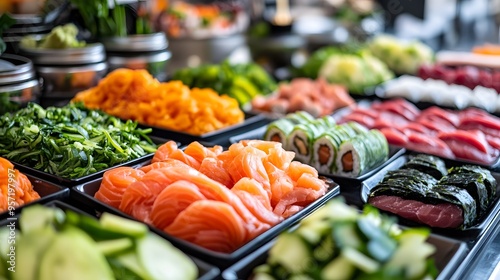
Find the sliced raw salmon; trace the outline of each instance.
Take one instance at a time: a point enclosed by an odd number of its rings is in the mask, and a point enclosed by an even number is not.
[[[163,161],[169,158],[170,154],[174,151],[178,149],[177,143],[173,141],[169,141],[158,147],[158,148],[153,157],[152,162],[153,163]]]
[[[243,245],[248,240],[244,222],[232,206],[224,202],[207,200],[201,200],[192,203],[183,211],[177,216],[173,223],[165,229],[165,232],[174,236],[208,249],[221,252],[231,252]]]
[[[293,190],[294,186],[293,180],[288,176],[284,170],[278,168],[270,162],[265,162],[264,165],[270,179],[271,193],[271,203],[272,207],[275,207],[282,197]]]
[[[235,184],[231,190],[234,192],[235,191],[244,191],[256,197],[262,204],[262,206],[269,210],[271,210],[272,209],[270,200],[266,191],[261,184],[254,179],[248,178],[242,178]]]
[[[230,175],[224,167],[223,163],[220,159],[216,158],[206,157],[208,158],[203,159],[199,168],[199,171],[207,176],[212,179],[224,185],[228,188],[232,188],[234,184],[233,180],[232,180]]]
[[[129,167],[119,167],[106,171],[103,175],[103,179],[100,186],[99,190],[95,193],[94,197],[99,200],[113,207],[117,208],[119,207],[124,193],[127,188],[133,183],[137,181],[142,178],[146,174],[141,170],[136,169]]]
[[[208,157],[212,158],[216,158],[219,153],[222,152],[222,147],[218,148],[214,147],[215,148],[208,148],[200,144],[200,143],[196,141],[191,143],[184,149],[184,153],[190,156],[200,163],[206,158]]]
[[[164,189],[163,189],[154,202],[150,216],[151,223],[158,228],[163,230],[173,222],[178,215],[194,202],[200,200],[206,200],[206,198],[200,191],[196,185],[188,181],[181,180],[173,183]]]
[[[314,176],[314,177],[318,177],[318,171],[314,168],[310,166],[297,161],[293,161],[290,165],[288,171],[287,169],[287,173],[293,181],[297,181],[302,175],[304,173],[308,173]]]

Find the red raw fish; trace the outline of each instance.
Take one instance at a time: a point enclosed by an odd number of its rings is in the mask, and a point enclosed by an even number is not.
[[[431,154],[446,158],[454,159],[455,156],[450,148],[447,144],[438,138],[436,138],[417,133],[411,133],[408,135],[408,143],[406,146],[408,149],[420,152],[425,153]]]

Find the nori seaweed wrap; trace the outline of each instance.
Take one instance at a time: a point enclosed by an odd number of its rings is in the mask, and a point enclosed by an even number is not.
[[[419,154],[419,155],[413,157],[401,168],[408,169],[415,169],[428,174],[432,176],[438,180],[444,176],[448,174],[444,161],[435,156]]]
[[[477,214],[477,210],[478,206],[472,196],[464,189],[455,186],[445,185],[438,184],[434,186],[428,194],[428,198],[446,202],[459,206],[462,210],[463,223],[461,227],[459,227],[463,229],[472,226],[476,221],[478,217]]]
[[[438,185],[452,185],[464,189],[473,197],[476,202],[477,208],[477,216],[480,217],[486,210],[489,205],[490,200],[488,196],[488,192],[486,187],[483,183],[481,174],[475,173],[462,173],[460,174],[450,174],[444,177],[439,181]]]
[[[492,201],[496,195],[497,191],[497,181],[492,175],[490,171],[486,169],[479,166],[469,165],[465,165],[463,166],[450,168],[449,173],[450,174],[474,173],[481,174],[483,182],[486,187],[488,191],[488,195],[490,199],[490,201]]]

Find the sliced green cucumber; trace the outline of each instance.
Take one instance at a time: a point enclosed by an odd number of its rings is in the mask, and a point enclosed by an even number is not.
[[[324,235],[326,235],[331,229],[331,223],[327,221],[316,221],[318,222],[304,224],[299,227],[295,233],[300,235],[303,238],[309,243],[312,245],[315,245],[319,243]]]
[[[94,241],[86,233],[79,229],[75,228],[67,227],[64,231],[59,234],[53,241],[42,256],[39,271],[39,280],[65,280],[69,279],[76,280],[114,279],[113,273],[104,255],[100,253]],[[71,251],[74,254],[68,255]]]
[[[41,258],[47,249],[56,237],[57,234],[53,227],[46,226],[41,228],[33,229],[21,235],[16,242],[16,254],[17,262],[20,266],[14,273],[10,273],[12,280],[33,280],[37,279],[37,275]]]
[[[342,248],[347,247],[351,247],[359,250],[363,247],[365,243],[361,237],[357,230],[356,224],[351,222],[343,222],[341,223],[337,223],[333,229],[333,235],[335,244]]]
[[[19,223],[21,231],[25,234],[32,230],[42,228],[55,222],[60,223],[64,222],[65,216],[64,211],[58,208],[51,208],[40,205],[34,205],[23,209]]]
[[[335,246],[332,235],[327,235],[321,242],[313,251],[313,256],[315,260],[322,262],[327,261],[333,257],[335,253]]]
[[[114,258],[117,262],[140,277],[141,277],[141,279],[147,280],[151,279],[151,278],[140,263],[136,253],[134,252],[130,252],[128,253],[122,254]]]
[[[352,279],[356,269],[354,265],[351,262],[341,255],[340,255],[325,266],[322,271],[321,274],[322,279],[339,280]]]
[[[121,239],[105,240],[97,242],[97,246],[100,252],[104,254],[106,256],[111,256],[117,254],[122,253],[133,248],[133,241],[129,238],[119,238]]]
[[[124,218],[111,214],[107,213],[103,213],[100,219],[100,223],[103,229],[113,231],[136,238],[141,238],[145,236],[148,232],[148,227],[144,224],[139,222]]]
[[[262,272],[257,272],[253,275],[252,279],[255,280],[277,280],[274,277],[269,274]]]
[[[198,271],[196,266],[193,261],[179,250],[170,244],[169,242],[154,234],[148,234],[143,238],[139,239],[137,242],[137,249],[139,261],[140,262],[151,279],[166,280],[172,279],[173,280],[184,279],[182,280],[196,279],[198,275]]]
[[[301,273],[306,270],[312,259],[311,250],[304,240],[297,234],[287,232],[280,235],[271,250],[270,248],[268,262],[270,264],[280,264],[288,271],[293,274]]]
[[[359,215],[358,211],[354,208],[347,205],[341,200],[333,200],[319,209],[302,221],[303,224],[313,223],[319,220],[344,221],[354,221]]]
[[[113,272],[115,279],[126,280],[148,280],[138,275],[123,265],[115,259],[113,258],[108,258],[108,262]]]
[[[288,278],[288,280],[314,280],[313,278],[305,274],[295,274]]]
[[[364,254],[360,252],[355,249],[347,247],[348,248],[343,248],[341,252],[341,256],[342,256],[354,265],[354,266],[367,273],[375,273],[380,267],[380,263],[375,260],[372,259]]]

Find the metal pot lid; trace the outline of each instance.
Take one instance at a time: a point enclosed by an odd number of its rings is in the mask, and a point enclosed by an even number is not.
[[[104,45],[107,51],[114,52],[133,52],[154,51],[165,50],[168,46],[168,41],[166,36],[162,31],[157,33],[140,35],[129,35],[125,37],[113,37],[103,38],[101,41]]]
[[[109,55],[108,58],[108,62],[112,65],[120,65],[124,66],[128,63],[133,62],[139,62],[152,63],[168,61],[171,57],[172,55],[170,51],[163,51],[161,52],[160,52],[148,55],[149,54],[143,54],[136,56],[121,56]]]
[[[20,52],[31,59],[35,65],[77,65],[97,63],[102,62],[106,60],[106,56],[103,45],[100,43],[93,43],[84,47],[76,48],[56,49],[24,48],[20,46]]]
[[[1,54],[0,59],[6,67],[0,66],[0,85],[4,85],[17,83],[35,78],[36,76],[33,68],[33,64],[30,59],[21,56],[9,54]]]

